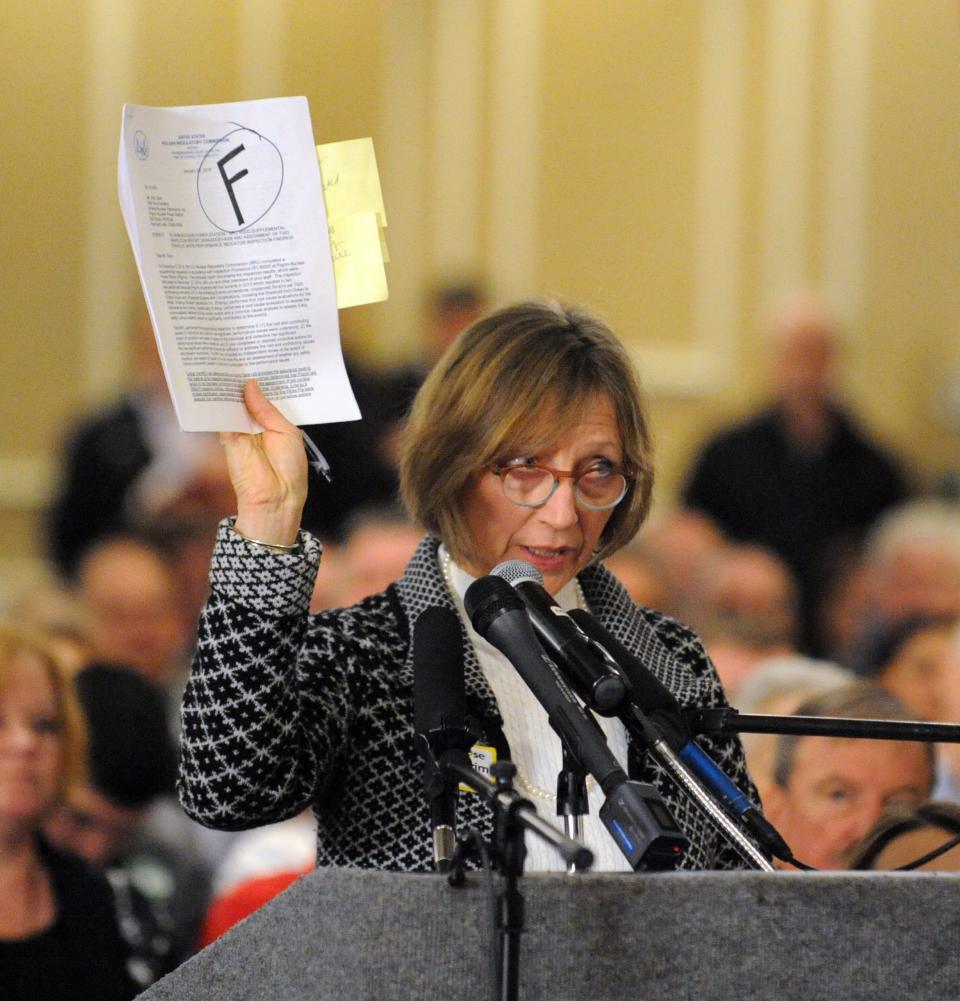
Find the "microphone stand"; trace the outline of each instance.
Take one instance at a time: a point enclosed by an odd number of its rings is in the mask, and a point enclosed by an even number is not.
[[[525,855],[524,832],[530,829],[557,850],[571,871],[587,869],[593,864],[593,854],[588,848],[570,838],[539,817],[532,803],[519,795],[512,786],[517,767],[511,762],[502,760],[491,767],[492,781],[469,767],[456,762],[445,762],[445,769],[456,774],[486,799],[494,810],[493,867],[499,869],[505,880],[497,899],[495,924],[499,945],[498,984],[500,1001],[518,1001],[520,939],[524,922],[524,899],[519,889],[519,880],[523,873]],[[459,840],[448,879],[452,886],[464,885],[468,842]]]
[[[568,751],[566,744],[562,742],[563,763],[557,779],[557,815],[563,818],[564,833],[571,839],[579,841],[583,836],[583,816],[589,812],[585,772]],[[575,863],[569,862],[567,872],[573,875],[577,871]]]
[[[691,710],[682,715],[693,732],[701,734],[730,735],[745,732],[805,736],[820,736],[862,739],[874,739],[932,743],[937,742],[960,743],[960,724],[931,723],[920,721],[905,721],[827,717],[783,716],[744,714],[731,707]]]
[[[768,859],[732,820],[681,759],[674,752],[638,707],[631,703],[624,707],[625,711],[620,717],[626,728],[638,745],[652,754],[699,808],[715,825],[745,860],[761,871],[773,872],[774,868]]]

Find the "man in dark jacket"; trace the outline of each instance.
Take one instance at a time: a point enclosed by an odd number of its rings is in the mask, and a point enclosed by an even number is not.
[[[682,494],[685,504],[708,515],[733,539],[763,544],[781,556],[797,576],[801,599],[802,648],[813,656],[824,653],[817,625],[818,607],[829,589],[833,573],[881,512],[907,498],[907,484],[896,460],[867,436],[836,398],[832,380],[837,354],[837,331],[819,303],[807,300],[792,304],[780,314],[773,330],[773,401],[758,413],[716,433],[697,456]]]

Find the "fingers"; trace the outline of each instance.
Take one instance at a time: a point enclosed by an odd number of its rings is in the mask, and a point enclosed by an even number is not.
[[[296,433],[296,429],[270,401],[263,393],[255,379],[249,379],[244,383],[243,390],[244,402],[250,415],[266,430]]]

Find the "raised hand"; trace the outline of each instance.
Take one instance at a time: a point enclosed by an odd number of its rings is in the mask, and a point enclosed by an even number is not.
[[[255,435],[237,432],[222,432],[219,437],[225,450],[228,469],[237,500],[236,530],[247,537],[280,545],[292,545],[296,540],[307,492],[307,461],[300,430],[286,419],[261,391],[255,380],[248,380],[243,387],[244,403],[249,413],[265,430]]]

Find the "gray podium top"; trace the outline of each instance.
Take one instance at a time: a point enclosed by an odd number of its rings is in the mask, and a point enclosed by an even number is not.
[[[526,875],[519,884],[527,906],[520,955],[520,997],[526,1001],[668,1001],[829,999],[833,1001],[896,999],[957,1001],[960,991],[960,874],[913,873],[705,873],[640,875]],[[481,877],[472,873],[466,888],[453,889],[439,876],[326,869],[311,873],[143,994],[142,1001],[340,1001],[428,999],[483,1001],[490,997],[487,966],[491,938],[487,900]]]

